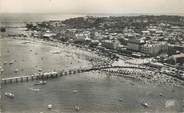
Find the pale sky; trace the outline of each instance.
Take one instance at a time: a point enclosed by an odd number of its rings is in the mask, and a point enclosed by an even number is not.
[[[85,14],[92,13],[117,13],[121,14],[128,13],[150,13],[155,14],[153,13],[170,14],[179,14],[184,13],[184,0],[0,0],[0,13],[44,13],[51,12],[72,13],[87,13]]]

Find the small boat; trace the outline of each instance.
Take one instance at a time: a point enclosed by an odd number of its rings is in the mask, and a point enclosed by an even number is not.
[[[12,61],[9,62],[10,65],[14,63],[13,59]]]
[[[76,112],[80,111],[80,107],[76,105],[75,104],[74,109]]]
[[[40,82],[33,84],[36,85],[45,85],[47,82],[43,80],[39,81]]]
[[[2,64],[6,65],[7,63],[7,61],[3,61],[5,62]]]
[[[58,51],[54,51],[53,54],[60,54],[62,52]]]
[[[124,100],[121,98],[120,97],[119,102],[122,102]]]
[[[14,94],[9,92],[5,92],[5,96],[9,97],[10,98],[14,98],[15,95]]]
[[[42,69],[40,68],[37,70],[40,72],[42,72]]]
[[[142,103],[142,106],[147,107],[149,107],[148,103]]]
[[[73,93],[78,93],[78,90],[73,90]]]
[[[14,72],[17,73],[18,73],[19,70],[17,69],[16,68]]]
[[[22,42],[22,44],[27,44],[32,42],[27,41],[26,42]]]
[[[48,107],[48,109],[52,109],[52,104],[49,104]]]
[[[31,90],[37,92],[41,90],[38,88],[28,88]]]

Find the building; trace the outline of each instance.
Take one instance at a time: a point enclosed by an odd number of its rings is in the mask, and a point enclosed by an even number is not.
[[[157,29],[153,28],[149,28],[148,30],[151,34],[156,33]]]
[[[47,33],[49,32],[45,33],[42,35],[42,38],[46,39],[55,38],[56,36],[56,34],[54,33],[49,33],[51,32]]]
[[[101,32],[96,31],[92,31],[94,32],[91,32],[91,38],[95,40],[99,40],[102,39],[102,35]]]
[[[142,39],[132,38],[130,38],[127,43],[127,48],[130,50],[136,51],[140,51],[141,46],[146,42]]]
[[[155,32],[156,36],[163,36],[164,34],[165,33],[161,30],[158,30]]]
[[[184,52],[184,45],[174,45],[174,49],[177,51]]]
[[[174,64],[174,65],[178,63],[180,64],[184,64],[184,53],[179,54],[173,55],[172,56],[168,58],[167,62],[170,64]]]
[[[142,31],[142,35],[145,36],[150,36],[150,31]]]
[[[76,33],[75,36],[77,39],[81,39],[82,40],[87,38],[91,38],[89,37],[91,36],[89,31],[84,31],[80,33]]]
[[[120,43],[117,39],[113,40],[102,40],[101,43],[103,47],[110,49],[117,49],[119,47]]]
[[[121,44],[126,45],[127,45],[128,41],[128,39],[124,37],[118,37],[118,41],[119,40]]]
[[[156,56],[161,53],[164,53],[168,51],[168,44],[165,42],[156,42],[154,43],[146,43],[142,45],[140,51],[146,54],[148,54],[152,56]]]
[[[154,62],[151,62],[147,63],[147,65],[152,67],[161,69],[164,65],[162,63]]]

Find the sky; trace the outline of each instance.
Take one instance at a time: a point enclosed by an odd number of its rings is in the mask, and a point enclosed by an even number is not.
[[[138,13],[165,14],[183,14],[184,12],[184,0],[0,0],[0,13],[81,13],[85,14],[96,13],[104,13],[119,14]]]

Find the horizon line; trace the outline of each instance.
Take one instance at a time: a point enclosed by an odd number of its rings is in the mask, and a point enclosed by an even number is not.
[[[143,15],[154,16],[164,16],[162,15],[169,16],[184,16],[184,13],[91,13],[75,12],[68,12],[70,13],[64,12],[0,12],[0,15],[5,14],[60,14],[71,15],[75,14],[73,15],[77,14],[79,15],[94,16],[92,15],[96,16],[94,15],[109,16],[139,16]]]

